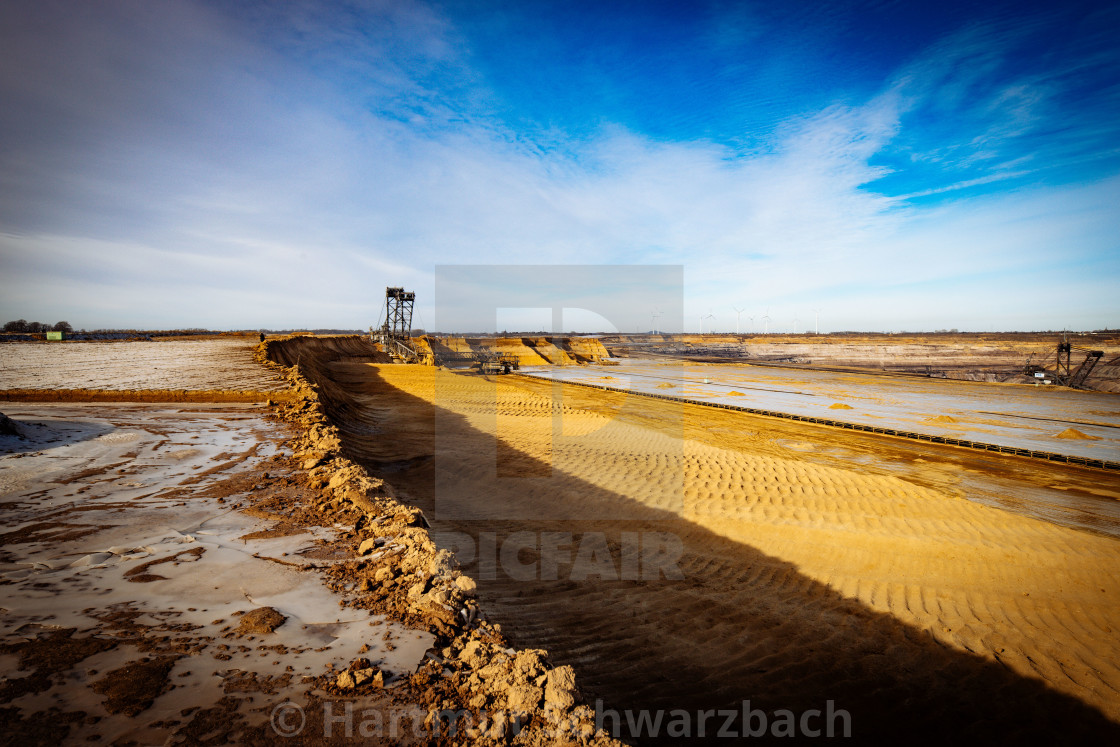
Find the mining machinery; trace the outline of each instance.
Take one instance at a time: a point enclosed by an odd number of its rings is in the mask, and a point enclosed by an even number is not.
[[[520,359],[515,354],[482,349],[464,352],[444,351],[434,353],[434,364],[442,366],[468,366],[484,374],[508,374],[520,368]]]
[[[375,338],[394,361],[410,363],[419,361],[420,356],[411,338],[411,323],[415,297],[415,292],[407,292],[401,287],[386,287],[386,297],[383,323]]]
[[[1068,340],[1068,336],[1064,335],[1058,344],[1054,358],[1047,357],[1042,364],[1031,364],[1029,359],[1024,371],[1028,375],[1036,375],[1040,373],[1060,385],[1075,388],[1084,388],[1084,383],[1103,355],[1103,351],[1073,346]],[[1086,357],[1074,368],[1071,362],[1078,359],[1083,352]],[[1053,370],[1048,369],[1046,365],[1053,360]]]

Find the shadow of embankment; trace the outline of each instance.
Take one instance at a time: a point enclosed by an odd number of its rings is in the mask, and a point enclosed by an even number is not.
[[[491,579],[476,558],[463,566],[478,579],[481,607],[519,647],[546,648],[554,664],[573,664],[588,703],[619,712],[663,712],[666,722],[675,708],[693,714],[693,735],[700,710],[741,709],[743,700],[773,716],[781,708],[797,714],[826,709],[828,700],[850,714],[852,736],[939,743],[966,733],[971,740],[1080,742],[1118,740],[1120,728],[1097,710],[1034,679],[1025,678],[989,659],[945,647],[924,631],[869,608],[800,573],[794,565],[567,474],[554,474],[554,489],[546,498],[567,505],[577,515],[634,517],[627,520],[550,521],[501,517],[524,515],[526,492],[518,479],[492,481],[484,499],[491,518],[482,520],[443,519],[435,510],[435,420],[440,420],[440,469],[467,476],[495,470],[495,448],[506,472],[514,459],[532,475],[552,468],[500,441],[490,449],[477,447],[496,437],[473,428],[464,418],[387,384],[372,366],[345,363],[345,356],[335,356],[336,363],[310,366],[329,416],[340,429],[346,455],[393,485],[403,501],[413,503],[429,514],[435,538],[448,531],[470,536],[477,547],[491,534],[499,547],[515,533],[571,532],[573,549],[589,537],[606,536],[615,569],[622,567],[622,532],[675,533],[685,548],[678,564],[685,579],[645,581],[610,574],[579,581],[561,567],[557,578],[514,579],[500,572]],[[658,736],[631,732],[625,713],[603,720],[625,741],[680,743],[679,737]],[[460,500],[478,502],[482,498],[465,479]],[[708,721],[710,738],[724,719]],[[522,550],[521,559],[528,564],[533,555]]]

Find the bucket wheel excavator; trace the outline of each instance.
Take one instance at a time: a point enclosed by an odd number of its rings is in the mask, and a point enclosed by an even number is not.
[[[1084,383],[1103,356],[1103,351],[1073,346],[1069,341],[1067,335],[1063,335],[1062,340],[1058,343],[1054,357],[1047,356],[1041,364],[1031,364],[1029,360],[1024,370],[1025,374],[1036,376],[1040,374],[1060,385],[1078,389],[1085,388]],[[1086,355],[1074,368],[1073,361],[1080,359],[1081,354]]]
[[[411,325],[415,296],[415,292],[406,292],[402,287],[387,287],[383,323],[375,334],[371,329],[371,334],[376,342],[381,344],[385,352],[389,354],[395,362],[413,363],[420,362],[422,357],[411,335]]]

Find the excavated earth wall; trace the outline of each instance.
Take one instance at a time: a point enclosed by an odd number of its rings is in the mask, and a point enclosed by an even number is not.
[[[437,353],[474,353],[490,351],[516,356],[520,366],[565,365],[600,361],[609,358],[610,354],[598,339],[577,337],[526,337],[467,338],[463,337],[424,337],[422,345]]]
[[[306,336],[269,340],[258,346],[258,361],[277,370],[291,385],[293,400],[276,404],[278,415],[303,431],[293,445],[312,486],[321,492],[321,508],[331,511],[338,522],[354,526],[353,550],[357,561],[332,566],[332,585],[359,590],[359,605],[435,635],[439,650],[413,678],[413,686],[425,689],[429,706],[443,710],[470,709],[480,721],[487,714],[509,714],[519,726],[514,735],[506,718],[493,719],[488,730],[470,729],[449,742],[454,744],[597,745],[618,744],[602,731],[596,732],[594,712],[581,701],[571,666],[552,667],[544,650],[514,650],[497,624],[490,623],[476,601],[476,581],[461,572],[452,553],[436,548],[422,512],[397,500],[392,486],[374,477],[345,455],[336,423],[358,409],[356,397],[331,379],[328,366],[336,360],[385,362],[389,359],[369,340],[360,336],[319,338]],[[341,673],[336,686],[342,691],[367,686],[354,671]]]

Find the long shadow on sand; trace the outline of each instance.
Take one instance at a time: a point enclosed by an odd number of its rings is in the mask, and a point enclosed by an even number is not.
[[[516,580],[503,575],[479,581],[481,606],[518,646],[547,649],[554,664],[573,664],[588,703],[617,711],[741,709],[743,700],[766,712],[825,710],[828,702],[850,714],[852,737],[938,743],[966,736],[971,741],[1117,742],[1120,727],[1094,708],[980,656],[945,647],[926,632],[862,605],[799,573],[793,565],[664,512],[658,512],[570,475],[554,475],[557,490],[549,498],[601,517],[618,508],[641,519],[621,521],[446,520],[434,513],[434,406],[385,383],[372,366],[339,363],[315,368],[332,379],[321,389],[329,413],[340,428],[347,454],[396,487],[401,497],[428,512],[435,533],[495,534],[498,544],[515,532],[571,532],[576,546],[587,533],[606,533],[617,569],[621,532],[670,532],[681,538],[685,549],[679,564],[686,578],[678,581],[571,580],[561,571],[559,580]],[[441,445],[448,427],[464,448],[440,450],[440,468],[459,469],[466,475],[494,467],[492,450],[487,464],[480,464],[477,443],[495,437],[472,428],[462,416],[440,411]],[[462,500],[485,501],[495,516],[523,514],[524,494],[511,479],[508,487],[479,495],[464,484]],[[634,733],[624,713],[603,722],[626,742],[679,743],[686,740],[671,737]],[[498,444],[500,459],[521,460],[525,469],[540,472],[549,468],[504,444]],[[710,739],[723,718],[707,722]],[[343,391],[343,401],[331,401],[330,390]],[[480,570],[476,560],[465,567],[474,576]]]

